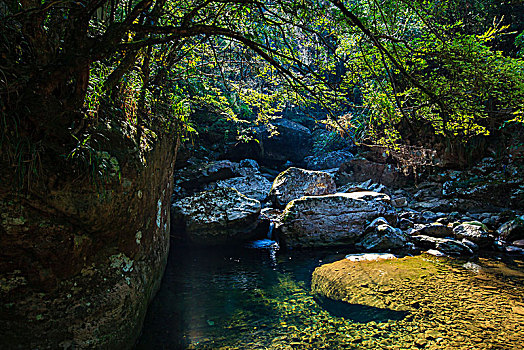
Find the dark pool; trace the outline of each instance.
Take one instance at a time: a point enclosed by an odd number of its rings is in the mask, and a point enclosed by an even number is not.
[[[470,293],[476,293],[478,286],[469,280],[475,273],[465,268],[446,270],[435,277],[436,285],[421,293],[429,297],[425,309],[418,307],[411,312],[342,302],[311,294],[310,289],[311,274],[317,266],[343,259],[348,251],[324,250],[282,252],[274,248],[258,248],[237,247],[228,249],[221,248],[205,249],[173,249],[170,254],[165,276],[160,290],[149,309],[136,349],[352,349],[369,348],[416,349],[430,345],[441,349],[448,336],[451,342],[456,341],[458,335],[464,328],[464,338],[472,331],[466,326],[457,325],[452,316],[442,316],[455,311],[446,309],[446,302],[437,298],[457,298],[456,292],[447,297],[445,292],[439,291],[439,281],[444,275],[451,285],[472,283]],[[510,311],[514,300],[508,300],[506,295],[497,295],[497,304],[488,306]],[[522,291],[522,277],[510,281],[508,288],[513,288],[512,293]],[[483,337],[478,337],[484,345],[473,348],[506,348],[498,342],[486,345]],[[521,337],[523,329],[508,324]],[[467,349],[478,343],[464,342]],[[519,304],[515,304],[516,310],[521,313]],[[499,293],[491,288],[487,293]],[[465,305],[465,312],[469,312],[469,306]],[[449,290],[443,283],[442,288]],[[466,288],[456,287],[461,291]],[[480,332],[482,328],[474,328]]]

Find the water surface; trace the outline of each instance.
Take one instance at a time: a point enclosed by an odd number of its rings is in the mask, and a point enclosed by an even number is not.
[[[432,349],[452,348],[475,349],[521,349],[524,331],[524,263],[520,260],[501,261],[495,257],[478,259],[472,262],[462,261],[442,262],[435,259],[435,271],[424,275],[424,279],[396,290],[397,303],[405,294],[406,310],[335,301],[310,292],[311,275],[315,267],[342,259],[349,251],[321,250],[283,252],[267,248],[268,244],[261,244],[264,249],[242,248],[218,248],[202,250],[176,249],[171,251],[165,276],[160,290],[150,307],[137,349],[411,349],[427,348]]]

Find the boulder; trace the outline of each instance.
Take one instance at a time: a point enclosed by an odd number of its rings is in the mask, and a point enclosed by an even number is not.
[[[470,255],[474,253],[469,246],[461,242],[455,240],[449,239],[443,239],[443,241],[437,243],[435,249],[449,255]]]
[[[242,168],[252,168],[258,170],[260,170],[259,165],[256,161],[257,160],[249,159],[244,159],[239,162],[239,166]]]
[[[282,164],[289,160],[295,163],[303,162],[304,158],[308,155],[312,144],[311,131],[304,126],[286,119],[279,119],[271,122],[270,128],[261,127],[256,130],[256,137],[258,141],[259,149],[259,160],[264,163],[269,164]]]
[[[220,188],[215,190],[201,192],[177,201],[171,207],[173,226],[182,230],[189,244],[208,246],[236,243],[242,242],[253,238],[252,231],[256,226],[261,207],[259,200],[249,198],[232,188]]]
[[[244,159],[239,162],[239,165],[236,172],[236,173],[241,176],[247,176],[251,175],[260,174],[260,169],[259,165],[255,160],[251,159]]]
[[[389,223],[386,218],[382,217],[377,217],[365,228],[364,233],[367,233],[365,234],[375,231],[378,226],[383,225],[389,225]]]
[[[344,163],[355,157],[351,152],[344,150],[335,150],[322,155],[306,157],[306,168],[313,170],[320,170],[327,169],[338,168]]]
[[[513,240],[512,245],[520,248],[524,248],[524,239],[521,239],[519,240],[514,241]]]
[[[308,196],[294,200],[288,204],[283,213],[280,228],[281,239],[287,247],[309,247],[347,245],[357,243],[363,235],[367,223],[379,216],[386,215],[392,208],[389,203],[390,199],[387,195],[374,192],[356,192],[352,193],[340,193],[322,196]]]
[[[283,208],[291,201],[299,198],[303,196],[318,196],[336,193],[336,186],[332,176],[327,173],[319,171],[314,171],[291,167],[278,175],[274,181],[269,194],[272,202],[276,207]]]
[[[387,188],[383,185],[378,183],[373,183],[371,179],[368,180],[361,183],[348,183],[341,187],[337,188],[337,192],[349,193],[353,192],[366,191],[379,192],[388,194],[389,192]],[[336,176],[336,173],[333,175]]]
[[[361,247],[366,250],[384,251],[385,250],[396,249],[404,247],[408,241],[408,237],[398,228],[394,228],[387,224],[380,224],[367,234],[364,237],[360,242],[355,245]]]
[[[475,222],[471,223],[464,223],[457,226],[453,230],[454,235],[458,239],[466,239],[475,243],[481,247],[485,247],[491,245],[494,241],[494,237],[486,231],[485,226],[479,222]]]
[[[214,161],[207,163],[198,163],[179,170],[175,174],[175,186],[178,186],[184,189],[191,190],[201,188],[206,184],[219,180],[227,179],[235,176],[237,167],[238,169],[238,164],[227,160],[221,160],[219,161]]]
[[[408,204],[407,198],[405,197],[397,197],[392,200],[392,205],[397,208],[399,208],[406,207]]]
[[[505,252],[509,253],[510,254],[523,254],[524,256],[524,249],[516,246],[512,246],[510,245],[505,247]]]
[[[498,228],[497,233],[498,237],[503,240],[508,241],[524,238],[524,215],[523,215],[515,219],[507,222],[502,225]]]
[[[461,242],[465,245],[469,247],[472,251],[477,251],[479,250],[479,246],[475,243],[467,239],[462,239]]]
[[[412,235],[424,235],[434,237],[439,237],[441,238],[453,236],[453,228],[449,226],[438,223],[432,223],[430,224],[420,224],[415,227],[410,233]]]
[[[407,230],[414,227],[414,222],[406,218],[401,218],[398,222],[398,227],[403,230]]]
[[[362,182],[370,179],[375,183],[380,183],[386,186],[396,187],[400,187],[406,184],[410,180],[402,172],[402,171],[393,165],[373,162],[366,159],[358,158],[354,158],[340,166],[339,170],[336,177],[337,185],[343,185],[352,182]]]
[[[247,197],[255,199],[261,202],[265,201],[268,195],[272,185],[270,181],[264,177],[257,174],[252,175],[232,178],[224,180],[217,181],[215,185],[216,188],[234,188]]]
[[[394,255],[389,253],[356,253],[352,254],[345,255],[345,259],[347,259],[352,262],[367,261],[388,260],[392,259],[396,259],[398,258]]]
[[[461,242],[451,239],[432,237],[424,235],[420,235],[416,236],[413,236],[412,239],[415,243],[418,246],[425,249],[435,249],[448,255],[461,255],[465,254],[468,255],[473,254],[473,251],[465,244]]]

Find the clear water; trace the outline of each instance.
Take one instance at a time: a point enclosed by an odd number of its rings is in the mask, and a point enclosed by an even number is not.
[[[486,259],[464,266],[464,262],[438,265],[436,272],[420,285],[413,283],[413,288],[421,288],[422,300],[409,309],[400,311],[389,308],[337,301],[311,293],[311,276],[315,267],[343,259],[348,252],[323,250],[282,252],[264,240],[253,245],[262,249],[246,248],[218,248],[202,250],[172,249],[161,288],[149,309],[137,349],[380,349],[458,348],[471,349],[521,349],[524,336],[524,272],[524,262],[517,260],[505,264],[494,258]],[[451,301],[461,299],[462,292],[469,297],[460,311]],[[498,321],[490,317],[490,312],[501,317]],[[485,326],[478,317],[487,319],[489,326]],[[477,269],[481,264],[484,272],[480,277]],[[478,320],[467,320],[473,315]]]

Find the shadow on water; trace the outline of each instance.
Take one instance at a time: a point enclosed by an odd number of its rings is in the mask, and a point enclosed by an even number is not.
[[[298,348],[357,349],[381,349],[386,344],[399,344],[399,348],[410,348],[413,341],[411,329],[418,327],[434,330],[436,320],[427,316],[435,311],[450,316],[438,324],[444,331],[437,331],[433,348],[458,349],[477,348],[466,336],[460,342],[445,334],[468,332],[479,334],[477,328],[468,328],[469,322],[458,322],[469,319],[482,321],[488,331],[481,334],[483,341],[497,349],[513,349],[506,338],[514,334],[514,343],[521,341],[524,310],[522,299],[524,262],[508,265],[493,258],[480,258],[474,262],[446,262],[422,256],[397,261],[394,268],[409,274],[413,265],[421,268],[406,286],[402,274],[394,286],[392,296],[401,306],[404,302],[412,306],[409,312],[347,303],[315,295],[311,291],[311,276],[316,267],[343,259],[349,251],[323,250],[280,251],[273,240],[264,239],[243,247],[196,249],[176,247],[171,250],[165,274],[159,292],[149,307],[141,336],[136,345],[136,349],[239,349],[243,350],[264,349],[289,349],[291,344],[303,344]],[[412,301],[424,297],[423,305],[415,306]],[[507,335],[498,340],[499,330]]]
[[[280,287],[283,276],[302,285],[301,289],[307,294],[313,269],[326,262],[340,259],[344,255],[331,252],[281,252],[275,249],[274,242],[268,239],[254,242],[248,247],[238,247],[214,249],[184,249],[176,248],[171,251],[162,284],[157,295],[149,307],[141,336],[135,349],[182,349],[200,339],[209,339],[216,335],[218,328],[225,332],[234,332],[229,327],[228,321],[243,314],[244,329],[262,322],[269,323],[276,322],[279,316],[272,307],[268,307],[264,298],[285,298],[289,291]],[[230,336],[237,336],[240,331]]]
[[[362,323],[375,322],[386,322],[389,320],[402,320],[410,313],[406,311],[399,311],[357,304],[350,304],[345,302],[334,300],[317,295],[315,297],[315,301],[332,316],[339,317],[356,322]]]

